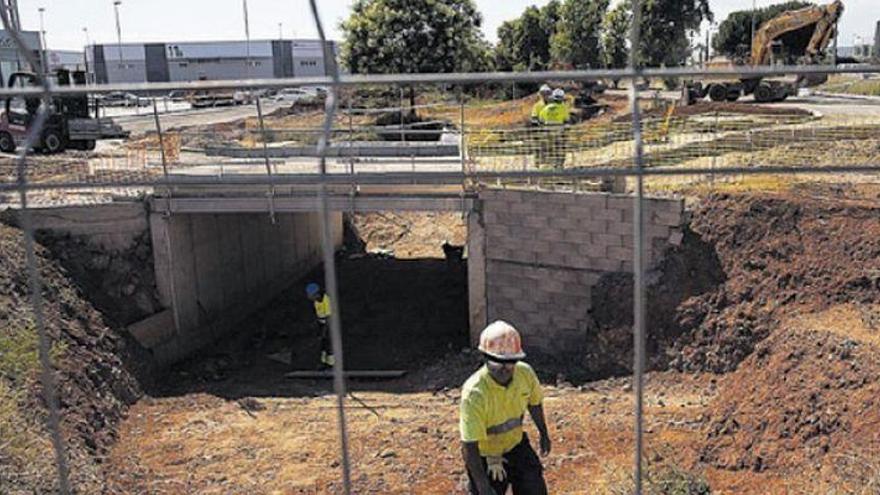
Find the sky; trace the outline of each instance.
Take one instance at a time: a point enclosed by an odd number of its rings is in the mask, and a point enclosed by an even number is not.
[[[212,40],[245,39],[242,0],[121,0],[120,15],[123,42]],[[40,23],[38,8],[45,7],[44,20],[47,43],[51,49],[82,49],[87,39],[84,28],[88,28],[88,39],[94,43],[116,43],[116,33],[113,0],[18,0],[23,29],[38,30]],[[277,39],[281,31],[285,37],[312,38],[317,33],[307,0],[247,0],[252,39]],[[880,12],[876,0],[844,0],[846,9],[841,24],[840,46],[851,45],[857,35],[872,40]],[[489,41],[495,41],[497,28],[504,21],[516,17],[529,5],[544,5],[548,0],[475,0],[484,17],[484,31]],[[338,25],[348,14],[352,0],[318,0],[320,11],[329,37],[336,39],[340,37]],[[710,5],[719,23],[731,11],[751,8],[752,0],[710,0]],[[782,0],[754,0],[760,8]]]

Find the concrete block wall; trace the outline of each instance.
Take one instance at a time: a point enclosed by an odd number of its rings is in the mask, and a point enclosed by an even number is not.
[[[293,213],[277,214],[275,224],[264,214],[176,214],[169,217],[154,212],[150,217],[158,291],[163,305],[172,310],[174,327],[155,344],[153,351],[160,364],[170,363],[215,340],[235,328],[242,319],[255,309],[269,302],[281,291],[322,261],[320,219],[318,213]],[[331,231],[336,247],[342,244],[342,213],[332,213]]]
[[[600,193],[565,193],[488,189],[480,193],[480,216],[469,221],[469,266],[471,293],[471,322],[472,340],[476,341],[485,323],[504,318],[522,331],[527,350],[548,354],[563,351],[578,351],[585,339],[589,323],[592,292],[603,274],[617,272],[632,273],[634,252],[634,200],[631,196]],[[650,198],[645,200],[646,244],[649,267],[657,263],[666,246],[682,242],[683,200]]]

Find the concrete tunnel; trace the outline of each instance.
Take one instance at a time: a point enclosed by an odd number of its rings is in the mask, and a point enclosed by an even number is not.
[[[273,203],[275,222],[271,221],[266,196],[239,198],[206,197],[203,193],[196,197],[150,198],[146,201],[35,210],[36,229],[85,238],[92,244],[108,251],[126,249],[133,239],[146,234],[152,246],[153,266],[161,310],[127,326],[130,333],[152,352],[159,365],[172,364],[230,334],[245,319],[322,263],[320,222],[315,196],[278,196]],[[633,198],[627,195],[496,189],[485,189],[471,197],[399,197],[331,198],[331,233],[336,248],[343,243],[343,212],[408,211],[442,211],[464,213],[467,219],[466,322],[472,344],[488,321],[505,318],[522,330],[527,350],[534,356],[582,352],[589,326],[592,290],[605,273],[632,273],[633,245]],[[649,263],[656,264],[667,245],[681,244],[684,221],[683,201],[676,199],[646,199],[646,229]]]

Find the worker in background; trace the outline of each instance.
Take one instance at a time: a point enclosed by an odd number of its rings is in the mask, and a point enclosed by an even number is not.
[[[570,111],[569,106],[566,102],[566,95],[564,90],[557,89],[552,92],[550,102],[543,107],[539,114],[539,121],[544,125],[552,126],[553,125],[563,125],[568,122],[570,115]]]
[[[481,334],[479,348],[485,359],[485,364],[468,379],[463,386],[460,407],[460,428],[463,456],[469,479],[469,490],[472,495],[505,495],[509,486],[516,495],[547,495],[542,465],[522,427],[524,415],[528,411],[540,435],[540,448],[542,455],[550,454],[551,446],[542,404],[543,396],[537,376],[529,365],[521,361],[525,356],[518,331],[506,322],[496,321],[485,328]]]
[[[545,136],[543,142],[542,161],[550,163],[554,168],[560,169],[564,166],[565,156],[564,126],[569,120],[571,115],[570,108],[566,100],[565,90],[557,89],[552,92],[551,102],[542,109],[539,119],[541,124],[545,126]]]
[[[329,330],[329,319],[331,316],[331,303],[329,297],[318,283],[309,283],[306,288],[306,293],[309,300],[313,302],[316,319],[316,323],[320,334],[320,345],[321,349],[320,362],[322,368],[329,368],[335,366],[335,359],[333,353]]]
[[[545,106],[549,103],[552,96],[553,91],[549,85],[545,84],[540,87],[539,92],[538,101],[533,106],[531,114],[531,120],[533,124],[540,124],[540,115]]]

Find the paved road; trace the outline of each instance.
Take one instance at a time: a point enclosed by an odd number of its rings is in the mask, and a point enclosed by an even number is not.
[[[245,105],[243,106],[235,106],[204,109],[191,109],[169,114],[160,115],[160,119],[163,129],[169,129],[177,127],[199,125],[208,125],[238,120],[247,117],[255,117],[257,113],[255,105]],[[140,134],[155,130],[155,120],[153,114],[132,115],[117,117],[114,120],[126,129],[134,134]],[[266,114],[270,113],[291,103],[279,103],[272,101],[263,101],[263,109]]]

